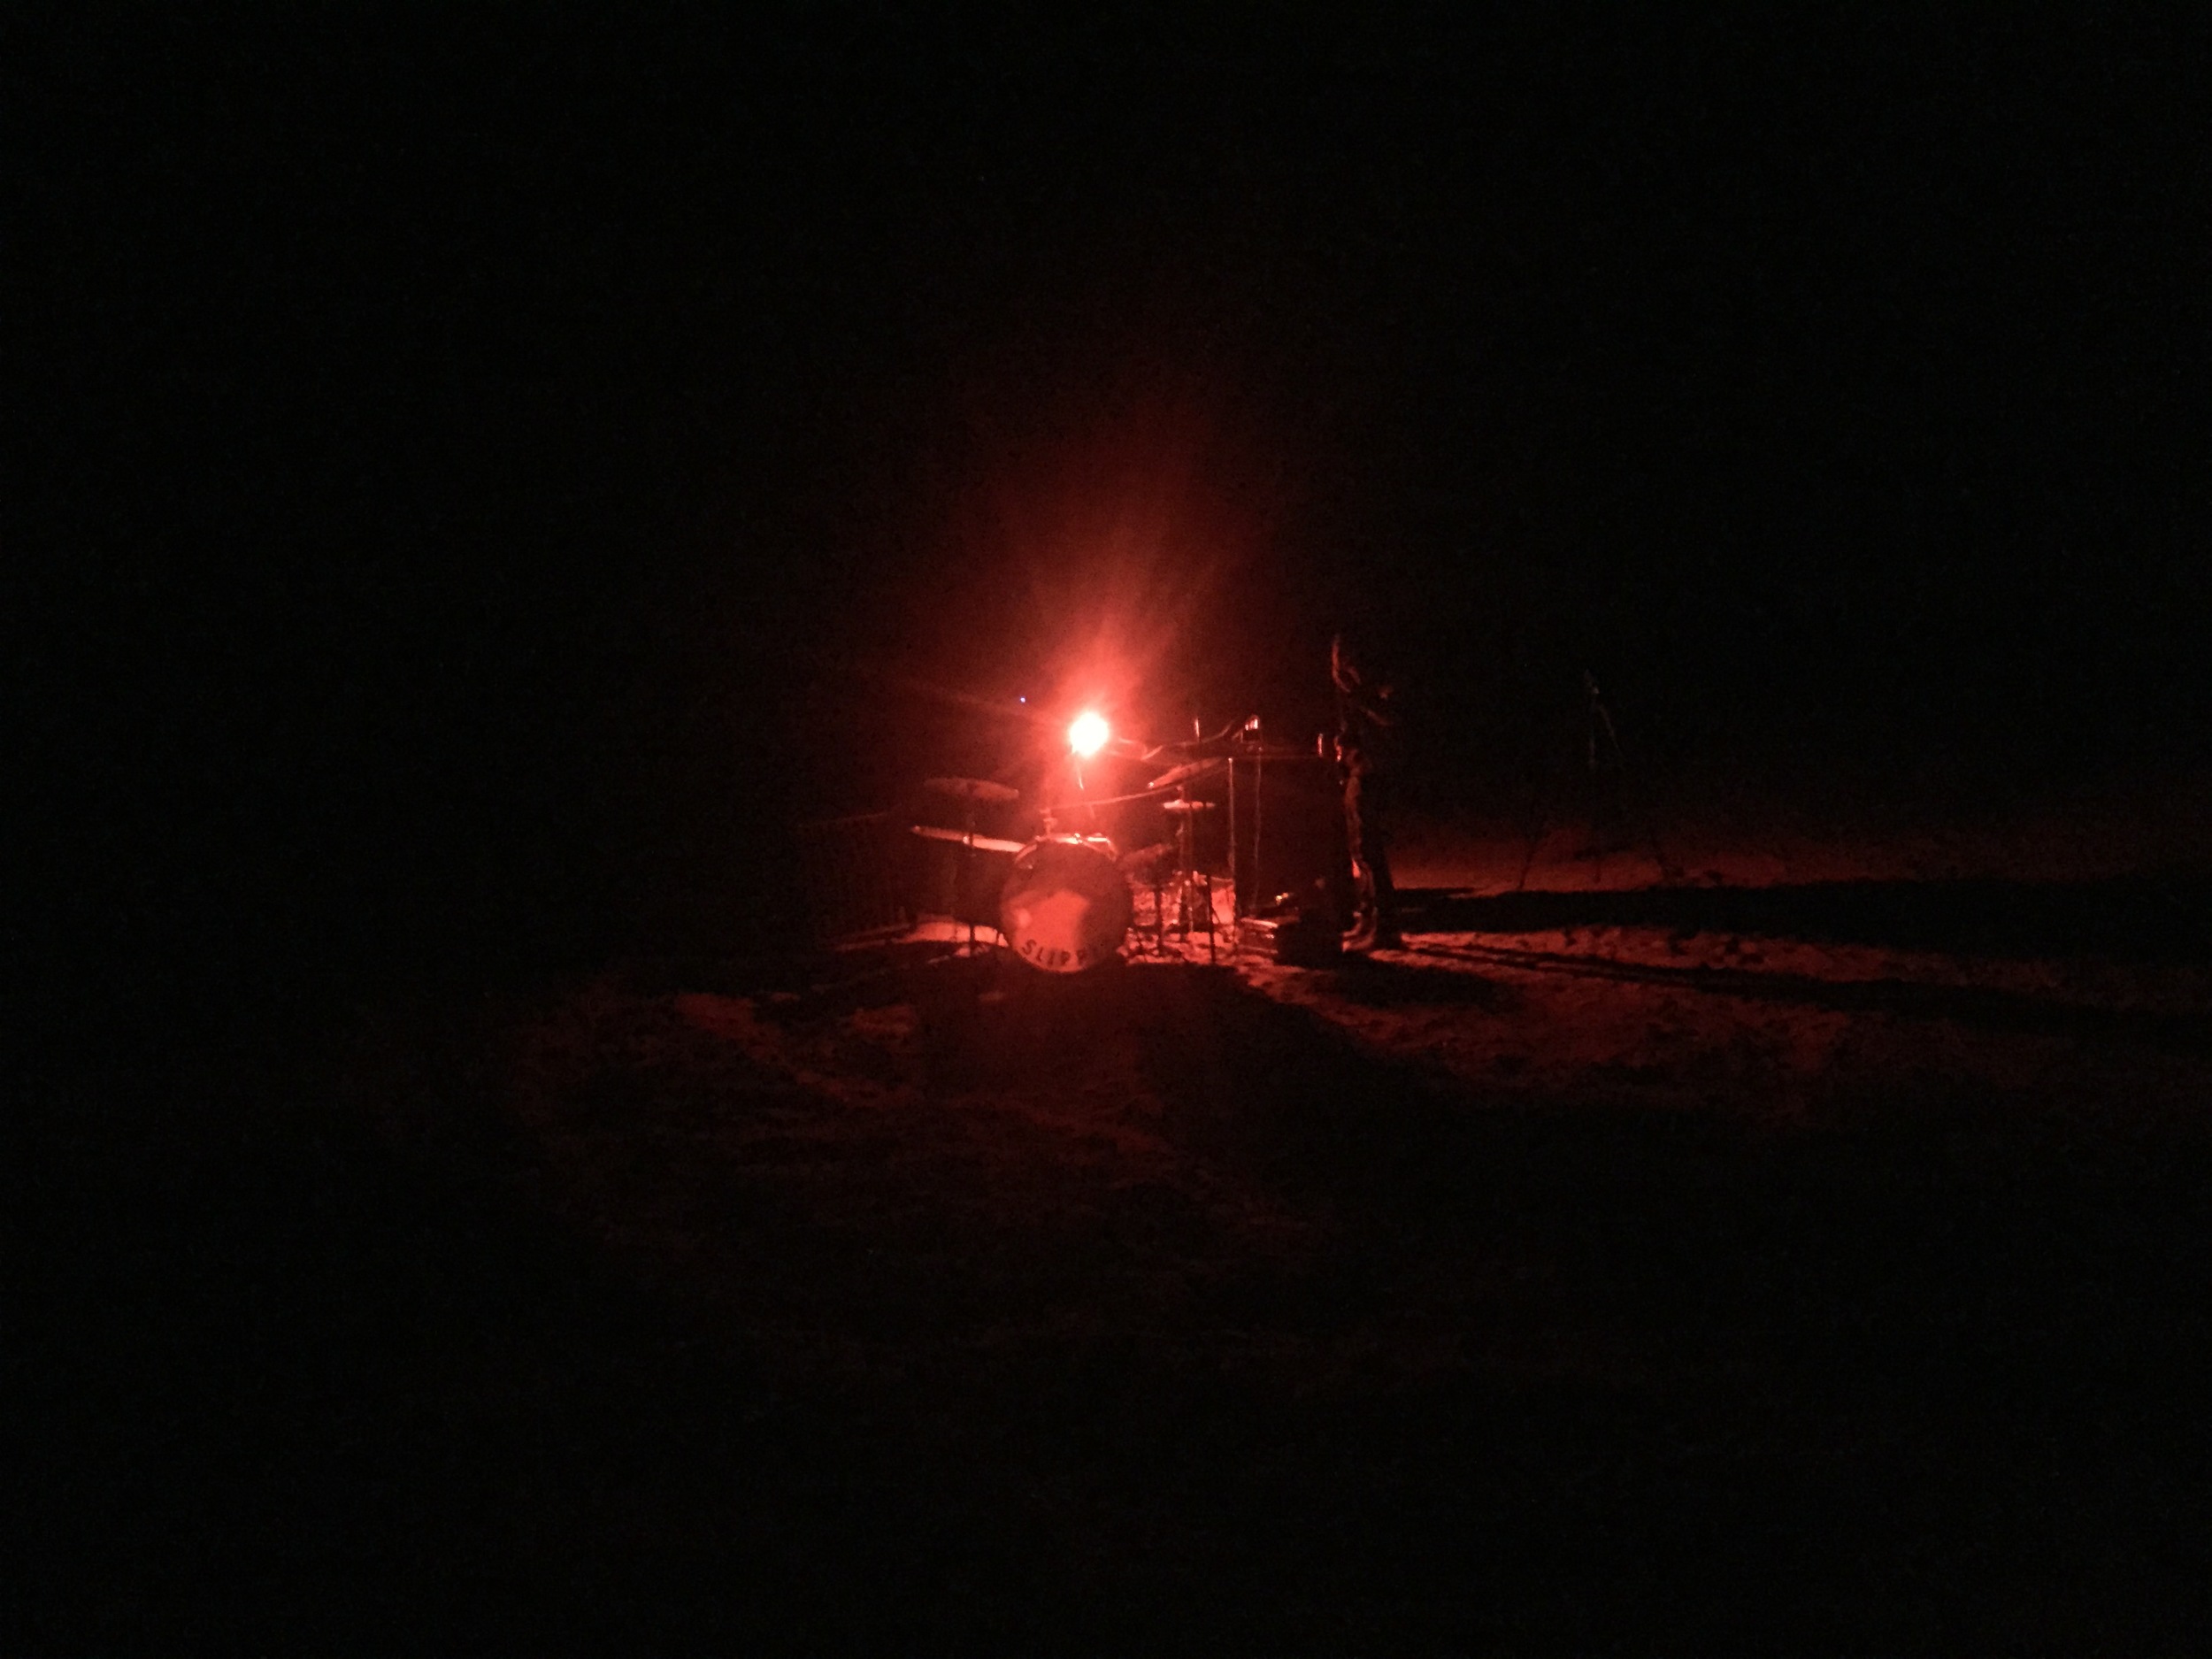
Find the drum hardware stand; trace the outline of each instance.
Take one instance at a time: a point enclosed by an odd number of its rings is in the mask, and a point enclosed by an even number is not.
[[[962,824],[958,840],[960,850],[954,865],[954,905],[967,913],[954,918],[965,925],[966,940],[957,954],[970,958],[977,954],[977,925],[966,892],[979,841],[990,844],[979,832],[979,805],[986,802],[1011,803],[1018,798],[1015,790],[986,780],[949,777],[927,780],[923,787],[926,791],[959,801]]]
[[[956,867],[956,894],[962,898],[965,896],[962,890],[969,873],[969,862],[972,856],[972,849],[964,844]],[[964,797],[963,827],[964,835],[972,838],[976,832],[977,813],[974,798]],[[967,935],[964,955],[972,959],[975,953],[976,926],[972,912],[965,918]]]
[[[1584,751],[1594,883],[1602,886],[1605,830],[1612,824],[1625,824],[1630,818],[1626,762],[1614,723],[1593,674],[1586,670],[1582,678],[1586,708]],[[1513,891],[1523,892],[1537,850],[1552,826],[1554,800],[1548,795],[1540,809]],[[1633,815],[1664,880],[1676,879],[1680,872],[1665,853],[1647,812]],[[1611,800],[1606,799],[1609,775]]]
[[[1230,752],[1227,772],[1227,860],[1232,915],[1231,950],[1233,961],[1241,954],[1243,911],[1239,897],[1238,811],[1236,780],[1237,766],[1233,747]]]
[[[1218,964],[1212,877],[1210,872],[1198,872],[1195,864],[1195,820],[1186,813],[1182,834],[1179,839],[1179,851],[1184,879],[1184,901],[1185,939],[1188,941],[1187,902],[1194,885],[1202,892],[1210,967]],[[1203,741],[1203,730],[1199,717],[1194,712],[1192,722],[1194,741]],[[1225,768],[1233,787],[1233,759]],[[1179,787],[1179,800],[1186,797],[1186,791]],[[1231,887],[1233,910],[1234,887],[1233,879]],[[1233,840],[1229,855],[1233,858]]]
[[[1193,917],[1194,899],[1203,907],[1210,965],[1217,963],[1217,947],[1213,907],[1211,876],[1196,867],[1194,824],[1198,813],[1211,810],[1211,803],[1189,800],[1187,785],[1178,786],[1176,800],[1163,808],[1177,819],[1176,866],[1171,884],[1177,898],[1177,930],[1187,945],[1194,931]],[[1164,909],[1159,908],[1160,890],[1156,885],[1156,934],[1164,949],[1167,924]]]
[[[964,902],[973,849],[970,844],[977,833],[976,797],[972,795],[963,795],[963,830],[965,840],[956,864],[955,887],[956,900],[969,914],[964,918],[966,927],[966,941],[962,955],[968,959],[976,955],[976,926],[972,908]]]
[[[1262,866],[1259,808],[1263,797],[1263,741],[1260,716],[1256,713],[1246,718],[1237,731],[1235,743],[1230,749],[1227,773],[1227,842],[1232,915],[1232,959],[1241,956],[1245,911],[1240,895],[1238,849],[1239,806],[1236,780],[1238,747],[1250,747],[1254,755],[1255,780],[1253,789],[1254,831],[1252,857],[1255,884]],[[1210,925],[1211,912],[1210,899],[1209,918]]]
[[[1168,929],[1173,928],[1187,946],[1197,927],[1192,913],[1201,906],[1206,913],[1206,959],[1210,964],[1220,959],[1215,928],[1215,879],[1197,864],[1197,814],[1212,811],[1211,801],[1192,801],[1189,786],[1176,786],[1174,797],[1161,807],[1175,822],[1175,864],[1171,871],[1158,862],[1150,866],[1149,887],[1153,894],[1153,955],[1168,956]],[[1168,908],[1168,893],[1175,896],[1172,924]]]

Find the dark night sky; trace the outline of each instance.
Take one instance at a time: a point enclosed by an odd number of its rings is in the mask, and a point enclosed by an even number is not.
[[[882,787],[946,723],[853,665],[992,695],[1051,684],[1102,636],[1135,661],[1138,717],[1311,718],[1318,650],[1348,611],[1379,628],[1429,712],[1431,780],[1510,771],[1593,667],[1646,751],[1678,766],[1914,767],[2074,776],[2112,760],[2200,764],[2205,529],[2202,21],[1894,17],[1580,13],[1305,35],[1128,18],[944,28],[851,8],[780,27],[707,7],[637,18],[505,9],[457,21],[12,22],[0,60],[10,165],[9,588],[46,926],[250,976],[266,964],[564,956],[742,933],[762,909],[748,870],[787,815]]]

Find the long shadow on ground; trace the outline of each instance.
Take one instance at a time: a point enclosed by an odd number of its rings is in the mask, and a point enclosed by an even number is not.
[[[1540,952],[1488,945],[1427,941],[1409,932],[1409,949],[1416,954],[1464,964],[1524,969],[1578,978],[1697,991],[1753,1001],[1851,1013],[1872,1013],[1954,1021],[1988,1031],[2099,1041],[2122,1041],[2171,1053],[2195,1056],[2212,1054],[2212,1013],[2093,1005],[2060,997],[1985,987],[1949,985],[1896,978],[1834,979],[1763,969],[1701,965],[1679,967],[1558,952]],[[1430,973],[1449,978],[1452,971],[1377,962],[1363,971],[1375,986],[1355,993],[1356,999],[1373,1004],[1396,995],[1408,974]]]
[[[1685,886],[1599,892],[1525,892],[1481,896],[1449,889],[1416,889],[1402,895],[1409,931],[1517,933],[1618,926],[1872,945],[2003,957],[2108,956],[2128,961],[2212,962],[2212,881],[2193,874],[2172,873],[2057,884],[1976,879],[1912,882],[1852,881],[1761,887]]]

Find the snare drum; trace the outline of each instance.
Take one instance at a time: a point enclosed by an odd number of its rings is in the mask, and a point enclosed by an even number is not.
[[[1000,930],[1015,954],[1039,969],[1061,973],[1076,973],[1117,956],[1132,920],[1132,897],[1110,843],[1103,838],[1056,837],[1031,842],[1015,859],[1002,894]]]

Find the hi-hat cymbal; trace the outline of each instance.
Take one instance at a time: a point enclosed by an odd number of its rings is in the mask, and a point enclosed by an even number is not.
[[[1163,810],[1171,813],[1185,814],[1207,812],[1217,810],[1215,803],[1201,800],[1178,800],[1163,803]]]
[[[1166,787],[1210,775],[1225,770],[1227,764],[1225,757],[1187,762],[1153,780],[1146,787],[1153,789]]]
[[[987,780],[948,777],[926,780],[921,787],[924,790],[975,803],[1010,803],[1019,799],[1018,790]]]

